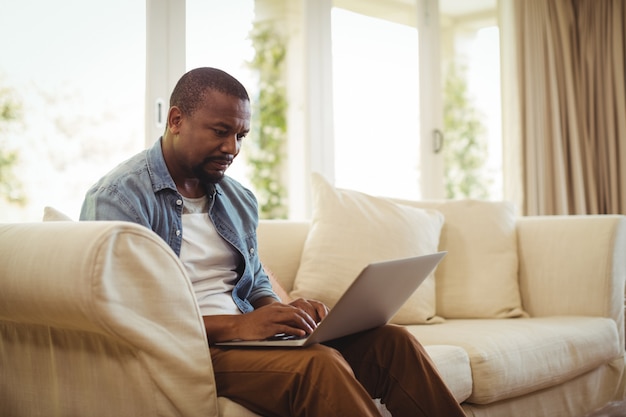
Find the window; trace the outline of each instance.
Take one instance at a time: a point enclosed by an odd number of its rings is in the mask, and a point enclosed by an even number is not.
[[[7,88],[21,105],[20,119],[13,123],[0,125],[0,147],[17,152],[19,158],[13,169],[28,200],[23,207],[0,199],[1,221],[39,221],[46,205],[54,206],[74,218],[78,218],[84,194],[90,185],[120,162],[146,147],[145,96],[146,72],[146,1],[114,0],[103,2],[76,0],[26,0],[4,4],[0,19],[0,43],[4,57],[0,64],[0,90]],[[254,0],[235,0],[225,3],[218,0],[186,0],[186,69],[201,66],[219,67],[236,76],[254,93],[254,80],[246,64],[254,52],[248,37],[254,14]],[[239,159],[228,172],[242,182],[246,182],[244,157]],[[162,125],[156,134],[161,135]]]
[[[416,199],[420,197],[419,84],[419,49],[417,28],[363,15],[339,8],[332,8],[333,81],[335,138],[335,185],[377,195]]]
[[[503,198],[502,145],[501,120],[499,35],[496,12],[496,0],[476,0],[461,2],[450,0],[441,0],[441,34],[442,78],[444,86],[444,108],[449,109],[444,114],[446,198],[477,198],[499,200]]]
[[[0,127],[0,147],[18,152],[18,161],[13,170],[28,200],[23,208],[0,199],[1,221],[39,221],[45,206],[50,204],[77,220],[84,194],[88,187],[116,164],[144,147],[145,25],[145,2],[113,0],[105,2],[87,2],[80,0],[26,0],[4,3],[0,15],[0,49],[4,52],[0,64],[0,89],[9,89],[15,100],[21,104],[20,118],[14,123]]]
[[[335,0],[342,8],[334,8],[332,13],[335,167],[334,176],[336,185],[376,194],[408,198],[502,198],[502,154],[499,41],[495,0],[428,0],[421,2],[386,3],[373,1],[364,3],[347,0]],[[450,71],[452,67],[463,88],[465,102],[450,102]],[[457,110],[457,119],[450,123],[450,116],[444,114],[444,123],[440,123],[440,111],[447,106]],[[434,128],[443,131],[443,152],[435,151]],[[439,10],[440,25],[434,25],[430,16],[436,16],[435,9]],[[474,132],[471,126],[479,126]]]
[[[469,94],[485,125],[488,148],[482,173],[489,178],[489,198],[501,198],[502,165],[500,123],[498,33],[494,0],[434,0],[393,2],[349,0],[286,2],[283,9],[252,0],[185,0],[154,0],[146,4],[163,6],[159,19],[168,20],[172,11],[181,11],[167,31],[160,23],[152,26],[160,38],[155,50],[162,51],[160,64],[176,63],[153,79],[177,80],[183,70],[199,66],[221,67],[241,80],[253,97],[258,91],[256,78],[246,64],[254,55],[249,34],[256,13],[278,13],[277,25],[288,34],[289,62],[287,72],[290,104],[289,135],[290,203],[298,218],[306,213],[310,170],[322,167],[337,186],[400,198],[437,198],[442,185],[441,156],[432,152],[429,134],[439,127],[439,81],[427,81],[439,77],[439,56],[431,51],[441,43],[442,67],[453,60],[463,63]],[[120,161],[143,149],[158,134],[146,119],[146,56],[146,12],[145,1],[112,0],[105,2],[26,0],[4,4],[0,19],[0,45],[4,54],[0,66],[0,91],[6,87],[22,106],[21,119],[9,125],[0,121],[0,150],[15,150],[20,157],[14,170],[29,201],[24,208],[0,200],[1,221],[40,220],[44,205],[53,205],[77,219],[84,193],[90,185]],[[186,53],[173,60],[167,48],[179,44],[171,33],[186,33]],[[228,173],[249,186],[244,154]],[[442,30],[432,24],[424,28],[422,19],[438,4]],[[166,100],[172,87],[163,85],[156,98]],[[181,4],[185,4],[186,18],[182,13]],[[168,65],[149,64],[160,69]],[[328,117],[319,110],[328,109]]]

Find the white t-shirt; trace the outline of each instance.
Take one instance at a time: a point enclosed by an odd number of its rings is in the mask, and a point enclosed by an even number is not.
[[[231,295],[238,276],[236,272],[237,264],[237,255],[234,248],[219,235],[207,213],[208,198],[204,196],[199,198],[183,198],[184,202],[182,219],[183,231],[180,258],[191,281],[202,316],[203,315],[230,314],[242,314],[234,302]]]

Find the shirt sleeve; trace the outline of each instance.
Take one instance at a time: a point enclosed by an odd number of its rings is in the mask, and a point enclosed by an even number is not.
[[[118,191],[116,187],[95,186],[87,192],[81,208],[80,219],[85,221],[94,220],[102,221],[103,220],[114,220],[134,222],[150,228],[150,226],[147,222],[145,216],[141,216],[137,210],[125,196]]]
[[[281,300],[272,288],[272,286],[268,276],[257,257],[257,262],[255,262],[254,285],[249,297],[249,301],[254,305],[255,301],[265,297],[273,297],[276,301],[281,302]]]

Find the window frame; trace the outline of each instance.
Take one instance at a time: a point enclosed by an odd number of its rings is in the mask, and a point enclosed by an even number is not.
[[[290,218],[311,218],[310,173],[319,172],[332,182],[334,178],[334,161],[332,70],[331,15],[333,0],[302,0],[298,2],[289,1],[289,13],[300,16],[301,32],[288,42],[291,48],[300,46],[301,54],[288,65],[290,98],[298,92],[297,110],[289,110],[288,179]],[[419,36],[420,88],[420,176],[421,196],[426,199],[438,199],[444,196],[443,156],[435,151],[434,132],[442,130],[442,99],[440,85],[441,73],[439,55],[439,0],[417,0],[417,16],[406,17],[406,5],[401,2],[385,4],[385,8],[375,7],[376,13],[386,9],[393,16],[402,16],[417,25]],[[177,80],[185,71],[185,0],[146,0],[147,31],[146,100],[146,147],[163,133],[169,95]],[[352,5],[376,4],[378,0],[334,0],[341,7]]]

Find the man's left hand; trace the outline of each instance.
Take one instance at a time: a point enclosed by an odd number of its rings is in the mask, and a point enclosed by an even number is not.
[[[299,298],[292,301],[288,304],[298,308],[305,312],[318,323],[327,315],[329,310],[327,306],[321,302],[316,300],[309,300],[307,299]]]

